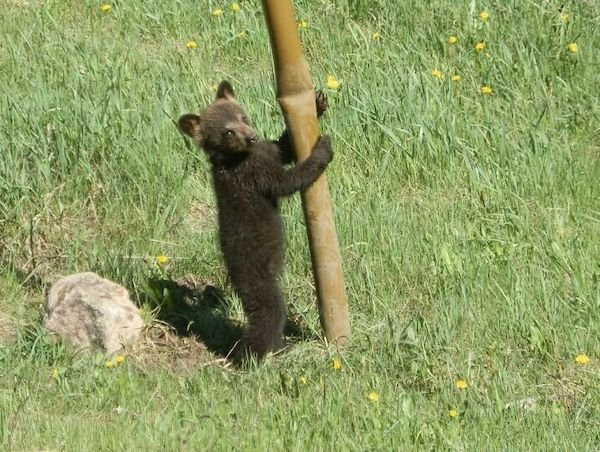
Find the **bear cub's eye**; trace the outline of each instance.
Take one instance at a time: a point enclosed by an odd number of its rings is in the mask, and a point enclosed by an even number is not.
[[[226,130],[223,132],[223,136],[228,137],[229,137],[233,136],[234,132],[231,130]]]

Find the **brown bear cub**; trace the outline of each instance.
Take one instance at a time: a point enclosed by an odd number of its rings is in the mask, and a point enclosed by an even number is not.
[[[200,115],[186,114],[179,118],[179,128],[206,152],[212,166],[213,183],[217,202],[220,244],[230,279],[241,300],[249,324],[242,346],[240,357],[245,357],[249,353],[260,359],[267,353],[282,348],[286,311],[278,279],[283,267],[284,251],[284,238],[278,206],[278,199],[309,187],[321,174],[333,157],[329,136],[320,136],[309,158],[288,168],[293,159],[292,151],[286,131],[278,141],[260,141],[240,105],[235,100],[232,86],[225,80],[218,86],[216,98]],[[317,95],[317,115],[321,116],[327,107],[325,97],[320,91]]]

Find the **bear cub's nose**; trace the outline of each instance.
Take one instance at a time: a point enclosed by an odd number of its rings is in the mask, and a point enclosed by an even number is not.
[[[248,135],[246,138],[247,143],[249,144],[253,144],[257,142],[258,138],[256,133],[255,133]]]

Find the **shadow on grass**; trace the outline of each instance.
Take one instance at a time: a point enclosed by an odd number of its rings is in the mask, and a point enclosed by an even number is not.
[[[243,326],[230,318],[229,311],[230,307],[221,290],[200,280],[190,277],[175,280],[153,278],[148,280],[147,303],[157,307],[157,318],[172,327],[178,335],[192,337],[200,341],[213,353],[221,357],[228,357],[235,362],[237,358],[236,353],[232,351],[241,340],[243,335]],[[316,338],[315,334],[302,324],[300,319],[287,319],[285,334],[291,343],[303,340]]]
[[[209,284],[190,278],[186,278],[176,281],[164,279],[149,279],[148,284],[149,293],[147,303],[157,307],[157,318],[169,325],[176,331],[178,335],[193,337],[202,342],[212,353],[226,358],[242,336],[242,326],[229,318],[229,307],[220,290]]]

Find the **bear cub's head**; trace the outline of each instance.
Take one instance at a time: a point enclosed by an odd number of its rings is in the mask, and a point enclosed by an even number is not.
[[[185,114],[179,118],[178,123],[180,130],[188,136],[211,157],[218,155],[224,156],[248,152],[253,144],[257,142],[258,138],[257,134],[250,124],[249,120],[244,111],[235,99],[233,90],[229,82],[223,80],[218,86],[216,98],[200,115],[192,114]]]

